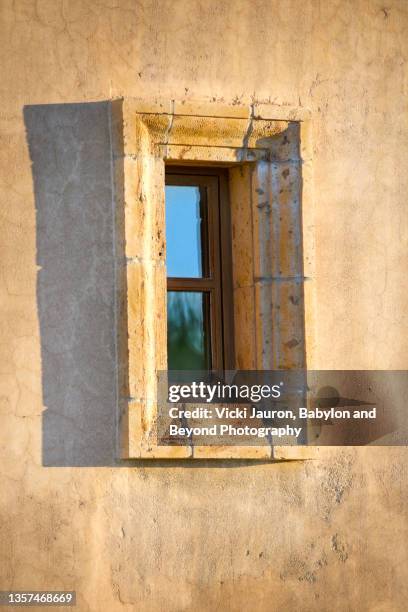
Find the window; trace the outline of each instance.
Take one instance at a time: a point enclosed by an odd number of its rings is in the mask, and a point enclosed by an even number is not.
[[[158,373],[180,366],[233,370],[305,369],[307,345],[309,363],[313,363],[314,339],[314,241],[313,184],[310,112],[306,109],[253,104],[249,107],[214,103],[162,100],[150,101],[126,98],[112,102],[112,145],[113,176],[117,201],[115,247],[119,261],[125,261],[125,266],[117,265],[118,371],[119,448],[122,458],[295,458],[279,441],[271,440],[270,446],[162,446],[157,443],[157,427],[159,388]],[[179,333],[180,351],[174,331],[181,325],[177,312],[181,312],[181,324],[194,329],[186,336]],[[184,188],[184,198],[175,201],[172,220],[169,200]],[[168,212],[168,229],[173,224],[166,247],[165,213]],[[166,302],[169,306],[168,338]]]
[[[169,370],[221,370],[232,366],[233,352],[230,221],[226,174],[222,169],[178,168],[170,166],[166,172],[165,205],[166,209],[167,289],[167,341]]]

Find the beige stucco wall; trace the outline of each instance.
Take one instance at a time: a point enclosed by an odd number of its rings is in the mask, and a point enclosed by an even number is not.
[[[83,276],[90,270],[90,284],[82,286],[84,297],[71,304],[68,295],[50,295],[66,272],[69,287],[70,257],[81,253],[81,242],[54,268],[53,252],[69,238],[59,224],[61,208],[52,222],[37,208],[24,106],[100,101],[122,96],[208,99],[226,103],[255,101],[310,109],[313,143],[315,244],[314,311],[306,314],[314,339],[309,365],[327,368],[408,368],[406,275],[408,162],[407,112],[408,4],[403,0],[252,0],[163,1],[103,0],[1,0],[0,156],[1,176],[0,256],[1,532],[0,589],[76,589],[80,610],[351,610],[385,612],[407,609],[407,452],[402,448],[324,450],[317,461],[273,464],[202,463],[114,465],[114,445],[108,446],[115,418],[87,423],[91,454],[64,445],[64,430],[74,433],[82,411],[115,410],[115,394],[101,393],[114,373],[113,314],[109,288],[101,288],[100,303],[85,302],[100,261],[112,246],[109,232],[88,251]],[[57,422],[56,443],[70,460],[45,468],[43,409],[61,401],[67,411]],[[74,174],[55,196],[61,206],[68,202],[66,226],[77,227]],[[76,322],[84,302],[88,311],[100,308],[95,329],[77,329]],[[56,348],[52,325],[65,317],[67,325]],[[47,261],[52,271],[46,287],[37,272]],[[102,348],[97,355],[88,350],[97,335]],[[78,351],[75,339],[80,343],[81,372],[75,372]],[[52,242],[53,221],[59,231],[57,248]],[[52,217],[53,194],[45,193]],[[73,369],[68,386],[65,364]]]

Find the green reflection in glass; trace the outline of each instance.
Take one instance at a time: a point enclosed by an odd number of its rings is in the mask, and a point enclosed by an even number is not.
[[[209,297],[208,293],[196,292],[169,291],[167,295],[168,355],[168,370],[206,370],[210,368],[208,328],[209,330]]]

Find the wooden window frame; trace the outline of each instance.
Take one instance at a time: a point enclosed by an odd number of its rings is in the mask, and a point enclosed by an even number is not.
[[[203,276],[199,278],[167,277],[167,291],[178,291],[208,293],[210,301],[209,327],[206,331],[210,338],[211,362],[211,369],[219,371],[234,368],[234,340],[232,288],[231,231],[230,210],[228,192],[228,174],[226,169],[220,168],[174,166],[170,165],[166,167],[165,185],[185,185],[198,186],[204,202],[206,216],[201,247],[204,252],[204,263]]]

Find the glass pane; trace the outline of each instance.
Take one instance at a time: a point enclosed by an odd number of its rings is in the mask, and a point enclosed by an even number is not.
[[[201,239],[204,222],[202,217],[203,207],[200,196],[200,189],[196,186],[179,186],[167,185],[165,190],[166,204],[166,238],[167,260],[167,277],[186,277],[195,278],[203,276],[203,252]]]
[[[210,369],[209,313],[209,293],[199,292],[169,291],[167,295],[168,353],[168,370],[205,370]]]

